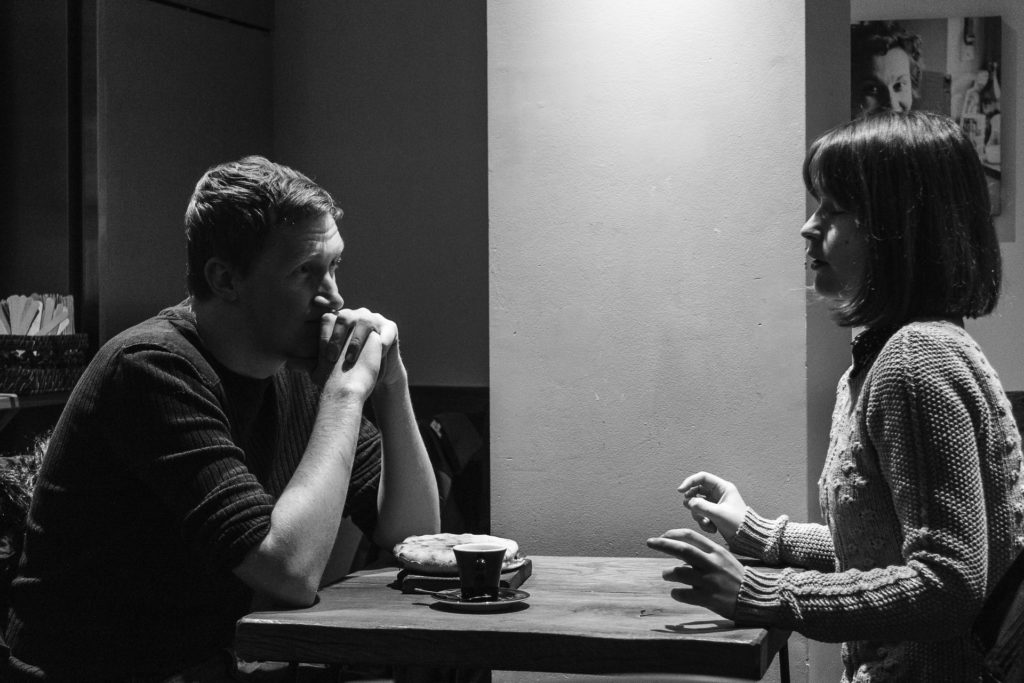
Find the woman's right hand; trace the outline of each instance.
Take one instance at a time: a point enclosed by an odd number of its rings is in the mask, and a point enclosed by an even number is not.
[[[703,530],[711,533],[720,532],[727,542],[731,541],[744,519],[747,506],[735,485],[713,474],[705,472],[699,472],[686,478],[678,488],[684,497],[684,505],[689,508],[694,519]]]

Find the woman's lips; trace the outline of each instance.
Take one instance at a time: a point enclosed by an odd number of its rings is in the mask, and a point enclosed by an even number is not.
[[[808,262],[809,269],[815,270],[819,269],[828,265],[826,261],[820,260],[821,259],[810,258]]]

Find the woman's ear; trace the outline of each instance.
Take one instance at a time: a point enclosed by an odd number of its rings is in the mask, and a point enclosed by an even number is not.
[[[209,258],[204,267],[204,276],[214,296],[226,301],[235,301],[239,295],[236,288],[237,274],[234,268],[228,263],[219,258]]]

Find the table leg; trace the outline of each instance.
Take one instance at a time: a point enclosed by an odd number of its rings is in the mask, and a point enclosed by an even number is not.
[[[784,644],[779,651],[778,655],[780,664],[780,683],[790,683],[789,661],[788,656],[788,644]]]

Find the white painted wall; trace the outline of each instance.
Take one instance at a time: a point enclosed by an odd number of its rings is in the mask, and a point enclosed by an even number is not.
[[[801,228],[806,204],[799,170],[805,149],[804,0],[766,3],[591,0],[491,0],[488,4],[488,90],[490,246],[490,368],[492,412],[492,531],[515,538],[533,554],[650,555],[645,538],[689,523],[674,489],[687,474],[704,468],[736,481],[750,503],[768,513],[803,514],[806,507],[805,297]]]
[[[1021,199],[1024,195],[1024,150],[1018,141],[1024,139],[1024,122],[1019,101],[1024,75],[1020,67],[1019,35],[1024,31],[1024,4],[1017,0],[851,0],[851,16],[853,20],[878,19],[922,19],[971,16],[1002,16],[1003,73],[1000,82],[1002,89],[1002,104],[1003,212],[995,219],[1001,233],[1013,236],[1015,240],[1003,242],[1004,276],[1003,294],[997,311],[991,316],[967,323],[967,329],[979,342],[999,374],[1005,389],[1012,391],[1024,391],[1024,203]]]
[[[716,3],[492,0],[488,5],[492,448],[492,527],[521,541],[530,553],[645,555],[644,538],[684,523],[675,487],[689,472],[709,468],[737,481],[753,504],[767,510],[804,505],[804,306],[801,227],[805,205],[799,169],[804,150],[803,1]]]

